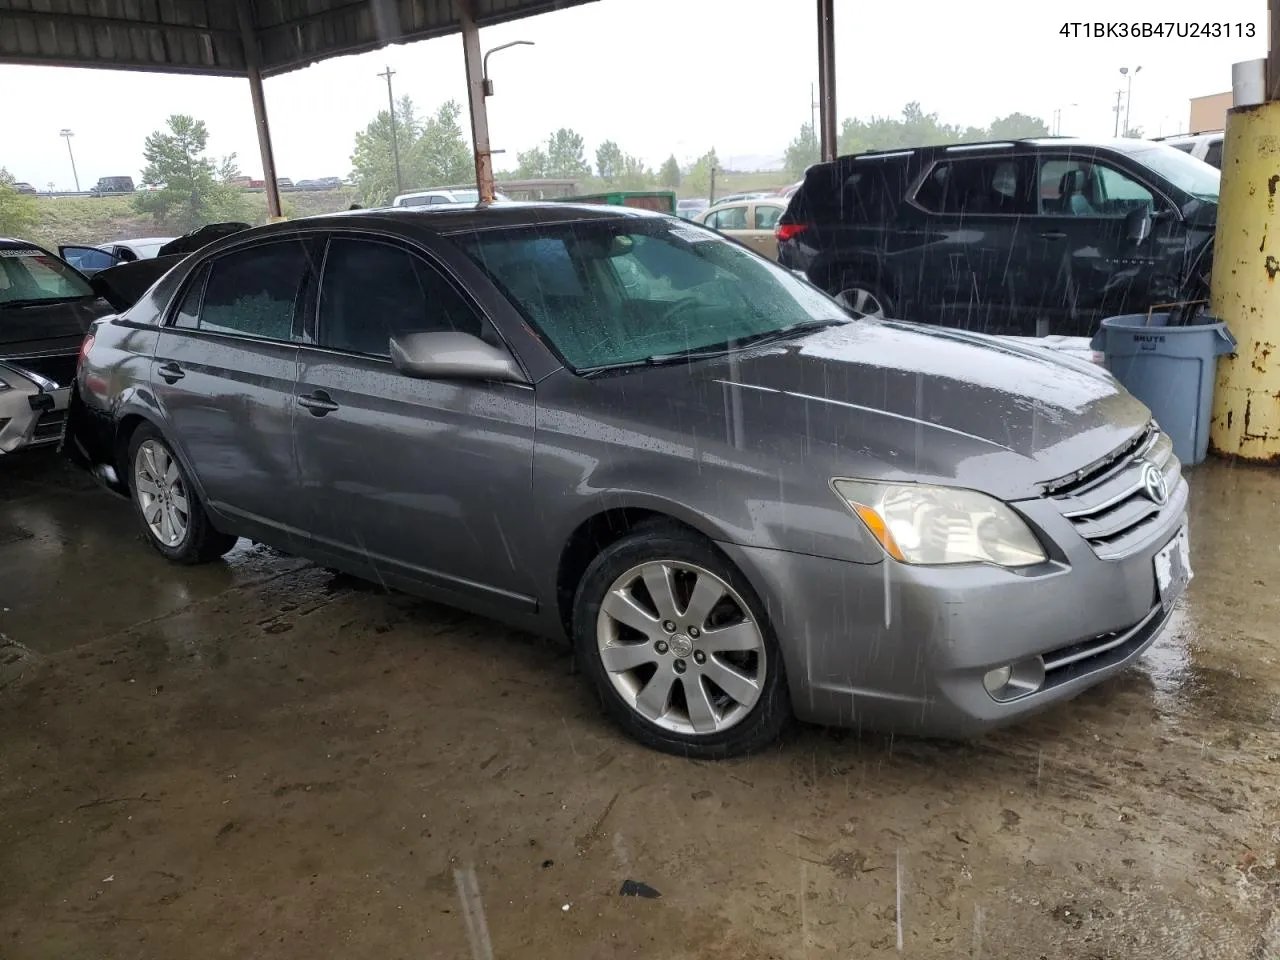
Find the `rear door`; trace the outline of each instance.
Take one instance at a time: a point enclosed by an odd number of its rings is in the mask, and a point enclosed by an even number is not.
[[[298,236],[240,247],[214,258],[194,271],[180,295],[179,306],[159,335],[152,368],[152,388],[170,427],[169,432],[201,484],[211,509],[232,518],[246,531],[260,530],[274,542],[293,543],[304,514],[298,499],[298,477],[293,452],[294,391],[303,305],[312,299],[318,262],[314,240]]]
[[[1155,183],[1116,159],[1096,154],[1051,151],[1039,158],[1038,186],[1040,213],[1022,251],[1027,298],[1039,296],[1041,312],[1051,318],[1051,333],[1088,336],[1106,316],[1145,311],[1153,302],[1167,301],[1176,295],[1186,244],[1186,229],[1173,202],[1163,195]],[[1152,213],[1152,234],[1138,243],[1128,238],[1127,218],[1138,209]]]
[[[335,234],[329,242],[312,343],[302,348],[295,402],[296,444],[307,514],[304,522],[319,544],[348,567],[374,579],[401,580],[467,597],[532,608],[533,580],[528,564],[521,563],[517,533],[524,526],[530,512],[535,410],[533,387],[524,384],[411,378],[400,373],[389,360],[389,339],[398,333],[449,330],[473,334],[496,344],[502,342],[474,303],[430,255],[397,242],[351,234]]]

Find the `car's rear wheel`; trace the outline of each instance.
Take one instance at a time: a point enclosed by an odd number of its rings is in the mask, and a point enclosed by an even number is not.
[[[133,502],[148,540],[157,551],[174,562],[192,564],[208,562],[226,554],[236,542],[237,538],[220,532],[213,528],[183,467],[159,431],[149,425],[142,425],[134,432],[129,444],[130,489]]]
[[[680,755],[716,759],[748,752],[773,742],[792,716],[780,651],[761,604],[745,578],[709,541],[676,525],[659,524],[639,529],[606,548],[589,567],[577,591],[573,618],[575,650],[585,672],[590,675],[608,711],[626,732],[649,747]]]
[[[847,309],[861,316],[883,318],[892,314],[892,302],[881,284],[858,274],[846,273],[839,278],[831,294]]]

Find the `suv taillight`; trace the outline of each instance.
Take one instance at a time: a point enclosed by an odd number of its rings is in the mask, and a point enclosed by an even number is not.
[[[89,351],[94,344],[95,340],[93,333],[89,333],[84,338],[78,354],[77,363],[77,373],[83,364]]]
[[[792,223],[779,223],[776,229],[776,238],[780,241],[784,241],[792,239],[807,229],[807,225]]]

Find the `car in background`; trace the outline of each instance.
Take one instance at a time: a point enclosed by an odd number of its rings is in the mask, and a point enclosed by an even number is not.
[[[993,334],[1091,336],[1107,316],[1144,312],[1153,305],[1207,300],[1220,172],[1168,145],[1133,138],[1096,140],[1050,138],[918,148],[848,156],[812,166],[778,223],[779,260],[859,313],[892,316]]]
[[[298,180],[294,185],[294,189],[298,191],[310,191],[322,189],[319,180],[311,179]]]
[[[709,203],[707,199],[703,198],[688,198],[677,200],[676,212],[678,216],[684,219],[692,220],[699,214],[708,209]]]
[[[135,185],[133,179],[128,176],[111,176],[100,178],[90,192],[97,196],[112,194],[131,194],[135,192]]]
[[[277,186],[279,190],[291,190],[295,189],[294,181],[287,177],[277,177]]]
[[[0,238],[0,454],[8,454],[21,449],[58,443],[61,436],[79,350],[85,334],[95,320],[112,312],[112,307],[95,293],[87,279],[65,262],[37,245],[23,240]]]
[[[726,235],[744,244],[772,260],[778,260],[778,244],[775,232],[777,223],[786,206],[786,201],[767,196],[750,201],[720,202],[693,218],[694,221]]]
[[[717,206],[724,203],[737,202],[767,197],[774,195],[769,191],[751,191],[731,194],[715,199],[712,205]]]
[[[620,727],[644,744],[689,758],[719,758],[770,745],[793,715],[817,723],[968,737],[1067,700],[1131,665],[1159,637],[1191,575],[1186,533],[1187,487],[1169,439],[1112,376],[1088,364],[976,335],[850,315],[814,285],[698,225],[637,209],[557,203],[455,205],[428,216],[400,210],[364,211],[278,223],[221,239],[178,264],[121,316],[98,321],[85,343],[63,449],[130,500],[144,538],[171,563],[200,563],[225,555],[242,535],[342,571],[574,642],[576,662]]]
[[[176,238],[169,237],[150,237],[118,241],[96,246],[74,245],[62,245],[58,248],[60,256],[82,273],[89,276],[118,264],[155,258],[163,246]]]
[[[453,204],[474,204],[479,202],[479,194],[477,189],[436,189],[413,192],[397,195],[392,202],[392,207],[414,207]],[[508,200],[507,196],[495,192],[495,200]]]
[[[334,176],[320,178],[316,181],[320,186],[324,190],[341,188],[343,184],[342,178]]]
[[[234,177],[227,181],[228,185],[241,189],[245,189],[250,188],[253,184],[253,180],[248,176],[241,175],[241,176]]]
[[[25,182],[15,182],[13,185],[13,189],[20,194],[33,195],[37,194],[37,190],[32,184]]]
[[[1222,156],[1224,133],[1220,131],[1205,133],[1181,135],[1153,138],[1157,141],[1182,151],[1220,170],[1222,166]]]

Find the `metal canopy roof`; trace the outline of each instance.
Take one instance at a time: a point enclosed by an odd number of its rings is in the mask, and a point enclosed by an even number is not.
[[[263,76],[277,75],[332,57],[459,32],[459,0],[0,0],[0,62],[77,67],[178,72],[222,76],[246,76],[248,72],[242,29],[256,39]],[[472,0],[476,24],[486,26],[585,3],[592,0]]]

